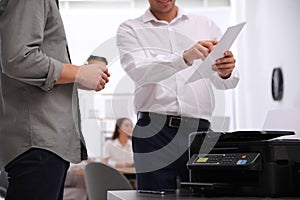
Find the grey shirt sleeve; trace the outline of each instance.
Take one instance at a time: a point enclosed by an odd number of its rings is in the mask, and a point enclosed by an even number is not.
[[[44,0],[9,0],[1,17],[2,22],[0,27],[1,39],[2,72],[9,77],[31,85],[37,86],[46,91],[51,90],[55,82],[59,78],[62,68],[62,63],[53,58],[49,57],[43,52],[42,48],[44,40],[44,33],[48,22],[49,16],[53,13],[51,9],[58,9],[50,1]]]

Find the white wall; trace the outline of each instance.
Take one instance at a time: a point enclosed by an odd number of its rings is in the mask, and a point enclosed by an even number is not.
[[[112,132],[114,127],[114,118],[121,117],[132,117],[132,113],[127,113],[125,112],[113,117],[109,109],[111,106],[107,100],[113,98],[104,96],[108,93],[114,94],[116,86],[125,75],[116,58],[118,53],[114,41],[115,34],[120,23],[124,20],[142,14],[143,10],[132,10],[130,13],[128,10],[116,9],[102,9],[101,7],[91,9],[89,8],[61,9],[61,12],[64,23],[71,55],[72,63],[77,65],[81,65],[85,63],[87,58],[92,54],[100,47],[104,47],[99,50],[95,55],[103,56],[107,58],[109,62],[109,71],[111,72],[112,76],[109,84],[107,84],[106,89],[100,92],[85,91],[79,90],[79,96],[82,121],[82,130],[90,156],[95,157],[101,157],[102,153],[102,149],[107,131]],[[123,93],[128,93],[128,91],[123,91]]]
[[[232,0],[232,4],[236,17],[236,21],[247,21],[241,40],[238,47],[238,63],[241,74],[241,78],[236,95],[236,103],[237,129],[262,129],[265,118],[269,110],[295,108],[300,107],[300,81],[299,77],[300,73],[300,42],[299,38],[300,34],[300,0]],[[282,67],[284,78],[284,92],[282,101],[273,101],[271,91],[271,80],[272,70],[276,67]],[[295,120],[295,124],[300,119],[284,118],[281,122]]]

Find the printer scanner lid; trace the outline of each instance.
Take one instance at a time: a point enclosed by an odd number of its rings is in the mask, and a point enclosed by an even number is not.
[[[295,133],[291,131],[278,131],[267,130],[263,131],[237,131],[225,133],[221,134],[220,140],[240,141],[253,141],[268,140],[276,138],[281,136],[294,135]]]
[[[261,131],[253,130],[243,130],[243,131],[223,132],[198,132],[196,133],[196,137],[219,137],[218,140],[219,142],[226,141],[257,141],[268,140],[276,138],[282,136],[292,135],[296,134],[292,131],[279,131],[265,130]]]

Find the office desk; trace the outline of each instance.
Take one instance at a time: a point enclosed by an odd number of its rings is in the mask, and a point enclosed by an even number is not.
[[[135,176],[136,172],[136,171],[134,167],[129,167],[127,168],[116,168],[117,170],[124,174],[134,174]]]
[[[116,169],[127,177],[131,177],[135,178],[136,172],[134,167],[131,167],[127,168],[116,168]],[[84,168],[81,168],[77,169],[75,173],[78,175],[84,175]]]
[[[159,199],[164,200],[197,200],[195,199],[202,200],[295,200],[300,198],[296,198],[269,198],[249,197],[206,197],[192,196],[184,195],[168,194],[164,195],[152,194],[138,193],[138,192],[134,190],[130,190],[124,191],[125,190],[121,191],[108,191],[107,199],[110,200],[155,200]]]
[[[117,170],[123,174],[129,179],[135,179],[136,175],[136,171],[134,167],[130,167],[128,168],[116,168]]]
[[[129,181],[131,184],[134,190],[135,188],[136,190],[136,171],[134,167],[130,167],[128,168],[117,168],[117,170],[121,172]]]

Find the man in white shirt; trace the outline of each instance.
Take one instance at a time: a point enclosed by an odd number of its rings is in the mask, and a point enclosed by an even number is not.
[[[212,67],[212,74],[210,78],[204,77],[192,83],[187,82],[188,78],[194,73],[199,65],[212,50],[217,43],[217,39],[221,36],[221,31],[215,23],[207,18],[188,14],[174,4],[176,0],[149,0],[150,7],[141,17],[123,22],[118,29],[117,38],[117,43],[120,53],[122,67],[135,82],[136,88],[134,101],[136,110],[138,114],[138,120],[132,137],[135,164],[137,175],[137,188],[151,190],[176,189],[181,181],[188,181],[188,172],[186,165],[188,158],[188,134],[197,131],[205,131],[209,129],[211,117],[214,107],[214,98],[211,83],[218,89],[231,89],[237,85],[239,78],[235,66],[235,60],[232,52],[226,51],[223,58],[218,59]]]

